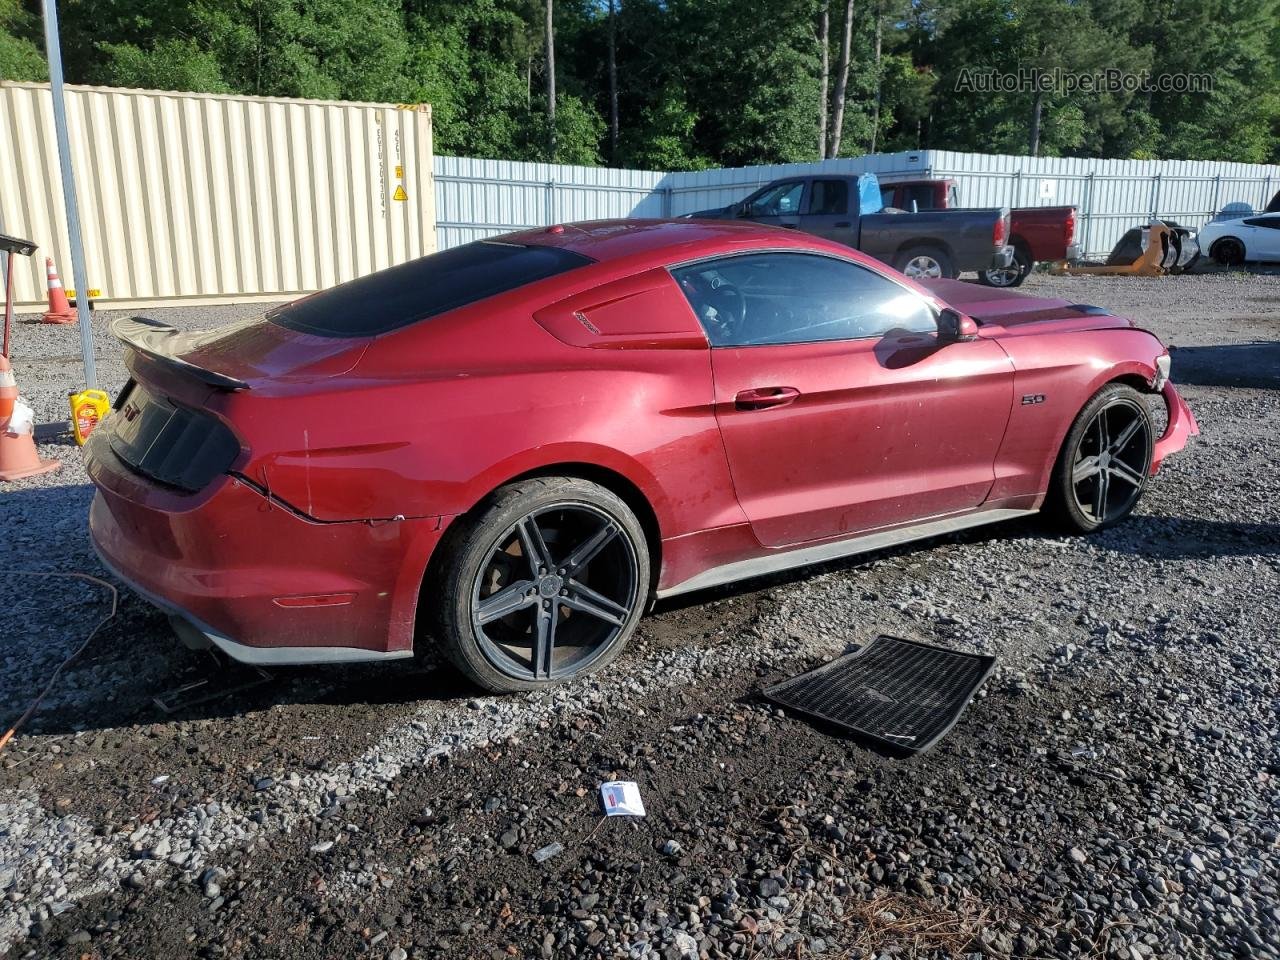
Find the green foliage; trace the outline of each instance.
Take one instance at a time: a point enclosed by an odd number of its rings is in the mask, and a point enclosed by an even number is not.
[[[1027,152],[1039,114],[1039,152],[1046,154],[1280,161],[1280,0],[858,0],[840,153],[857,156],[870,144],[879,88],[878,148]],[[548,150],[544,0],[61,0],[64,63],[69,82],[198,91],[433,104],[437,150],[443,153],[543,161]],[[614,0],[612,21],[609,0],[555,0],[558,161],[670,169],[810,160],[817,158],[820,60],[818,18],[822,0]],[[1213,88],[1202,92],[1048,90],[1039,95],[1026,88],[993,93],[961,89],[964,71],[1091,73],[1107,69],[1138,73],[1208,75]],[[34,81],[47,76],[36,0],[0,0],[0,77]],[[609,138],[609,37],[615,35],[619,140],[615,156]],[[835,86],[845,4],[831,0],[828,54]],[[881,62],[876,71],[873,40],[877,18],[882,26]]]
[[[672,86],[658,92],[653,101],[642,107],[638,123],[628,126],[622,133],[622,152],[629,166],[641,169],[664,170],[688,170],[703,169],[713,166],[710,158],[697,153],[693,143],[693,136],[697,123],[697,115],[689,107],[683,90]]]
[[[222,78],[218,61],[191,41],[177,38],[168,38],[160,41],[148,51],[129,43],[103,43],[99,49],[104,61],[102,72],[113,85],[147,89],[226,93],[232,90]]]
[[[15,81],[38,81],[48,79],[48,74],[42,46],[37,44],[40,26],[36,19],[23,10],[18,0],[0,0],[0,79]]]

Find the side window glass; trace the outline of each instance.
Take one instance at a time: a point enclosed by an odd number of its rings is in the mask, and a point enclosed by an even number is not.
[[[909,211],[913,202],[916,204],[916,208],[920,211],[930,210],[934,208],[934,189],[932,185],[922,184],[909,187],[906,192],[906,207]]]
[[[672,274],[699,319],[714,347],[787,344],[877,338],[892,332],[926,333],[937,330],[933,310],[920,296],[865,267],[841,259],[801,253],[763,253],[720,258],[673,269]]]
[[[746,215],[752,217],[767,217],[793,215],[798,213],[804,185],[803,180],[779,185],[766,191],[748,203]]]
[[[882,209],[888,207],[895,207],[894,198],[895,188],[891,186],[881,186],[881,203]]]
[[[952,209],[960,207],[958,192],[956,185],[950,185],[948,192],[948,206]]]
[[[1280,230],[1280,217],[1261,217],[1257,218],[1246,219],[1244,223],[1250,226]]]
[[[812,215],[846,215],[848,211],[848,182],[844,180],[815,180],[812,185],[811,198],[808,213]]]

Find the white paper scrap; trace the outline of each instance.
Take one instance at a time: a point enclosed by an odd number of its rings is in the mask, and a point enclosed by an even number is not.
[[[645,808],[636,781],[612,781],[600,785],[601,796],[606,816],[646,816]]]

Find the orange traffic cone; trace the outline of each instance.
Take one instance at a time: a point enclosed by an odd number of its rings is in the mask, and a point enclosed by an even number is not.
[[[51,258],[46,258],[49,307],[47,312],[43,314],[43,322],[53,324],[66,324],[76,322],[78,313],[70,306],[61,281],[57,273]]]
[[[0,480],[11,481],[50,472],[60,468],[62,462],[54,460],[43,460],[38,456],[33,439],[33,427],[30,408],[19,400],[16,382],[9,359],[0,353]]]

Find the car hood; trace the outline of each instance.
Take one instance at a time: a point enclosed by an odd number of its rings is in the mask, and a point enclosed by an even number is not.
[[[922,281],[923,285],[948,305],[982,323],[997,324],[1007,327],[1050,321],[1086,320],[1089,327],[1131,326],[1131,320],[1114,315],[1102,308],[1058,298],[1038,298],[1006,289],[994,288],[958,280],[941,279]]]
[[[732,205],[709,209],[681,215],[681,219],[725,219],[729,217]]]

